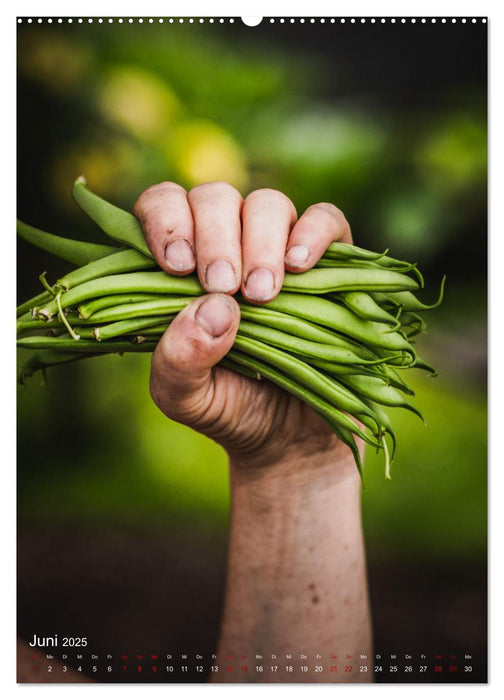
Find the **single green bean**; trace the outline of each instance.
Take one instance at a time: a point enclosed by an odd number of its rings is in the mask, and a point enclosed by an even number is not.
[[[160,324],[159,321],[159,317],[155,317],[157,322],[156,324],[142,329],[142,335],[149,337],[157,337],[158,341],[165,332],[170,324],[176,316],[176,314],[171,314],[163,317],[163,319],[166,319],[164,323]]]
[[[131,304],[122,304],[116,307],[109,307],[95,313],[86,321],[92,324],[108,323],[115,321],[122,321],[134,319],[140,317],[158,317],[158,322],[160,317],[166,316],[180,311],[192,301],[192,297],[166,297],[155,301],[133,303]]]
[[[34,319],[18,320],[16,324],[17,335],[18,333],[20,335],[24,333],[33,331],[60,328],[62,324],[60,319],[55,317],[49,321]]]
[[[378,253],[367,250],[354,245],[340,242],[333,242],[328,247],[324,253],[324,257],[328,257],[346,260],[379,260],[385,256],[388,251],[388,248],[382,253]]]
[[[95,340],[84,339],[74,340],[72,337],[34,336],[18,339],[18,346],[25,348],[41,350],[41,349],[56,350],[64,352],[79,353],[96,353],[100,354],[107,353],[140,352],[152,352],[156,346],[156,342],[150,341],[141,344],[135,343],[129,340],[121,340],[119,341],[111,340],[100,343]]]
[[[37,371],[42,371],[44,378],[45,370],[49,367],[92,357],[88,354],[67,352],[62,352],[59,350],[50,349],[52,350],[40,350],[32,354],[23,366],[18,377],[18,384],[25,385],[27,379],[31,378]]]
[[[380,379],[376,379],[365,377],[361,378],[357,376],[346,375],[341,378],[342,383],[358,395],[387,406],[404,408],[412,412],[424,421],[423,416],[415,407],[405,400],[401,393],[393,387],[386,384]]]
[[[35,307],[45,304],[50,301],[53,297],[49,291],[43,291],[25,302],[17,307],[16,314],[18,319],[26,314],[26,313],[31,311]]]
[[[123,320],[93,328],[93,336],[97,341],[102,341],[124,335],[130,335],[140,330],[147,329],[152,326],[158,326],[163,325],[165,331],[174,316],[160,316],[138,318]]]
[[[226,369],[230,370],[249,378],[259,381],[262,379],[262,375],[256,370],[251,369],[245,365],[241,365],[234,361],[229,358],[229,355],[226,355],[217,365]]]
[[[333,378],[338,379],[341,374],[358,374],[373,377],[377,377],[386,378],[387,376],[384,371],[379,369],[379,366],[345,365],[317,358],[310,359],[310,364],[320,369]],[[306,361],[301,355],[299,359]],[[294,353],[297,358],[298,356]]]
[[[434,377],[438,376],[438,372],[430,365],[417,355],[415,363],[414,362],[413,367],[417,369],[422,369],[429,372],[430,376]]]
[[[17,232],[19,236],[31,244],[72,264],[80,266],[117,252],[118,248],[113,246],[98,244],[65,238],[33,227],[17,219]]]
[[[66,319],[71,327],[93,326],[99,323],[107,323],[120,320],[133,319],[137,316],[144,317],[149,314],[149,308],[142,308],[139,312],[136,308],[126,310],[124,319],[120,309],[121,307],[108,307],[102,311],[106,312],[104,316],[99,316],[97,321],[95,317],[83,318],[72,312],[65,312]],[[67,328],[58,315],[47,321],[42,319],[29,320],[17,322],[17,332],[20,334],[49,329],[53,331],[60,329],[66,331]],[[183,308],[183,303],[179,300],[173,305],[172,300],[167,301],[164,299],[164,307],[174,311],[173,316]],[[161,314],[164,316],[168,314]]]
[[[360,452],[358,447],[351,432],[340,426],[335,424],[332,429],[342,443],[346,444],[350,448],[361,479],[362,486],[365,490],[366,487],[363,472],[363,467]],[[376,445],[377,449],[381,449],[382,445]]]
[[[133,293],[131,294],[125,293],[95,298],[91,301],[78,306],[79,316],[83,319],[88,319],[96,312],[106,308],[127,304],[148,301],[155,301],[167,298],[164,296],[145,293]]]
[[[396,452],[397,444],[395,432],[392,423],[388,414],[379,403],[373,401],[364,397],[363,396],[363,401],[369,406],[378,417],[383,426],[385,431],[390,437],[392,441],[392,451],[390,461],[394,460]]]
[[[74,199],[84,212],[110,237],[138,250],[149,257],[153,257],[144,238],[140,223],[133,215],[113,205],[90,191],[86,186],[86,182],[83,177],[79,177],[74,184],[72,192]]]
[[[404,262],[384,257],[376,261],[352,260],[344,260],[328,257],[322,257],[315,263],[315,268],[339,268],[346,267],[354,269],[380,269],[404,273],[410,272],[417,277],[420,286],[424,287],[424,279],[416,264]],[[387,264],[382,264],[382,260],[387,262]]]
[[[414,391],[408,386],[397,371],[389,364],[384,364],[383,368],[387,378],[387,383],[396,388],[401,390],[402,392],[412,396],[414,395]]]
[[[435,309],[441,304],[444,296],[444,291],[446,279],[446,274],[442,279],[438,299],[434,303],[429,305],[421,302],[411,293],[407,291],[390,292],[376,291],[371,293],[376,302],[380,304],[390,303],[397,307],[401,307],[405,311],[419,311]]]
[[[133,249],[125,249],[95,261],[93,261],[73,271],[57,281],[57,285],[66,291],[88,281],[96,279],[105,276],[137,271],[159,268],[154,260]]]
[[[343,259],[322,256],[316,264],[316,267],[331,268],[344,268],[346,267],[354,269],[387,269],[399,272],[408,272],[414,268],[414,264],[405,262],[404,263],[398,262],[397,266],[386,266],[381,264],[381,258],[374,260],[365,260]]]
[[[348,268],[315,268],[300,274],[286,273],[282,289],[288,292],[303,292],[307,294],[323,294],[336,291],[393,291],[414,290],[418,289],[418,283],[410,277],[398,272],[378,268],[374,269],[357,269],[350,267]]]
[[[396,318],[384,310],[376,302],[370,294],[365,292],[340,292],[342,293],[328,295],[330,299],[341,302],[362,319],[389,324],[392,326],[392,330],[399,328],[401,324]]]
[[[79,339],[96,340],[94,333],[95,329],[91,326],[74,326],[73,329],[74,333],[78,336]],[[67,335],[65,327],[64,329],[65,333],[60,334],[62,335]]]

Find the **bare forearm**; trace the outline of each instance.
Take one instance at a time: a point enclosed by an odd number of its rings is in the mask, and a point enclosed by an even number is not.
[[[342,463],[340,452],[308,457],[304,464],[293,464],[292,460],[267,471],[250,473],[231,464],[232,507],[226,599],[218,655],[233,670],[219,675],[219,680],[239,681],[324,681],[361,682],[371,680],[370,673],[359,673],[359,655],[371,652],[370,618],[360,511],[360,481],[355,476],[355,466],[350,459]],[[241,665],[247,665],[249,671],[241,672]],[[352,672],[345,672],[344,666],[352,666]],[[255,667],[263,665],[263,672],[257,672]],[[308,666],[308,672],[300,671],[301,666]],[[256,659],[256,654],[262,654],[264,660]],[[248,657],[246,662],[240,658],[243,653]]]

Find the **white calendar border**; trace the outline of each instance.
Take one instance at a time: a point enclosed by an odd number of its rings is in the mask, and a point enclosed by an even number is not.
[[[498,365],[499,351],[497,332],[499,316],[504,305],[502,282],[497,266],[504,258],[504,214],[496,205],[502,200],[504,148],[503,130],[498,126],[504,124],[503,94],[498,82],[504,62],[503,10],[496,3],[482,0],[478,2],[429,0],[410,2],[318,2],[314,0],[308,3],[249,1],[240,3],[222,2],[131,2],[114,3],[94,0],[70,5],[60,2],[19,2],[14,9],[2,10],[2,78],[4,105],[4,119],[2,132],[4,163],[2,171],[3,241],[2,299],[10,301],[8,308],[14,308],[14,274],[15,241],[10,232],[15,218],[15,142],[12,136],[15,132],[15,16],[47,17],[52,16],[99,16],[138,16],[140,9],[142,16],[205,17],[255,16],[318,17],[322,16],[393,17],[489,16],[490,98],[490,200],[491,262],[490,275],[490,358],[491,362],[490,421],[491,506],[490,510],[491,610],[493,622],[490,627],[490,685],[477,687],[477,691],[494,696],[503,692],[503,647],[500,626],[504,621],[502,597],[498,595],[504,588],[498,536],[502,529],[502,507],[497,499],[504,491],[504,453],[497,440],[500,430],[497,396],[504,390],[503,371]],[[2,626],[0,657],[4,665],[0,687],[11,693],[32,693],[32,687],[39,697],[52,699],[60,693],[66,698],[90,689],[94,698],[138,695],[136,684],[72,685],[15,685],[15,418],[15,386],[12,379],[15,375],[15,338],[13,329],[2,344],[2,368],[5,373],[3,397],[2,443],[9,446],[2,464],[2,514],[1,543],[4,562],[1,588]],[[266,698],[287,690],[277,684],[239,685],[148,685],[142,684],[141,693],[169,693],[170,697],[185,698],[201,693],[208,697],[221,698],[228,693],[249,695],[258,692]],[[370,693],[379,698],[406,691],[403,684],[355,685],[337,684],[310,686],[309,692],[318,694],[351,693],[353,697]],[[456,697],[473,696],[475,685],[441,685],[429,686],[428,695],[446,697],[456,693]],[[288,684],[287,692],[297,698],[307,691],[305,684]],[[407,693],[413,696],[426,693],[423,684],[408,684]]]

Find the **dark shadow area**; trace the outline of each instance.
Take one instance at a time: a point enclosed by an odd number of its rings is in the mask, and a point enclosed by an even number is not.
[[[207,531],[155,533],[119,527],[105,531],[72,527],[24,531],[20,534],[18,585],[19,635],[30,642],[35,630],[58,637],[87,635],[89,648],[82,662],[71,658],[79,651],[71,648],[68,663],[99,682],[205,682],[208,676],[197,671],[196,654],[201,655],[206,669],[216,644],[224,584],[226,543],[221,533]],[[375,653],[382,655],[375,663],[383,669],[375,675],[376,682],[482,682],[486,680],[486,572],[484,564],[468,566],[401,563],[372,559],[369,563],[369,582],[374,624]],[[408,665],[407,654],[411,654],[414,671],[410,673],[404,670]],[[417,669],[424,662],[427,669],[421,676]],[[391,665],[397,665],[397,672],[390,673]],[[434,670],[435,665],[443,667],[441,673]],[[471,654],[471,661],[464,660],[465,654]],[[94,661],[89,658],[91,653],[99,657]],[[60,647],[54,655],[61,659]],[[472,672],[463,672],[470,664]],[[168,673],[165,666],[174,666]]]

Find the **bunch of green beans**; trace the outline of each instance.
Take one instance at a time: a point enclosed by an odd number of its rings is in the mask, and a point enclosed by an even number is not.
[[[332,243],[314,269],[300,274],[286,274],[282,292],[272,301],[259,307],[236,295],[241,309],[241,321],[234,345],[220,365],[255,380],[268,379],[311,406],[351,450],[362,477],[362,466],[356,436],[385,454],[385,476],[390,479],[390,463],[396,452],[396,439],[391,422],[384,407],[402,407],[422,417],[406,397],[414,394],[401,376],[401,371],[415,367],[436,373],[414,350],[414,337],[426,328],[420,312],[437,307],[442,301],[444,278],[438,300],[432,306],[421,303],[414,294],[424,283],[416,265],[348,244]],[[103,245],[73,240],[48,233],[18,221],[18,234],[30,243],[76,266],[51,287],[44,272],[39,278],[45,290],[17,308],[18,346],[35,350],[20,372],[20,382],[50,366],[108,353],[151,352],[172,320],[192,299],[205,293],[195,274],[184,277],[174,277],[160,270],[147,247],[138,219],[88,190],[84,178],[77,178],[72,193],[79,206],[116,244]]]

